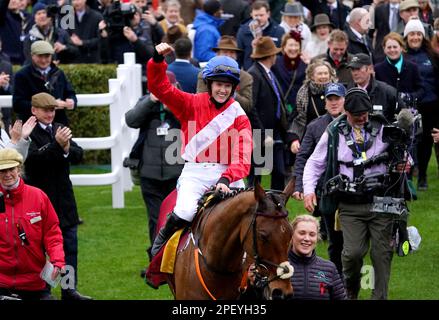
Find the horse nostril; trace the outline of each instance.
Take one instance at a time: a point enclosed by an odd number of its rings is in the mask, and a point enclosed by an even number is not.
[[[280,300],[284,299],[284,296],[282,290],[278,288],[274,289],[273,288],[272,295],[272,300]]]

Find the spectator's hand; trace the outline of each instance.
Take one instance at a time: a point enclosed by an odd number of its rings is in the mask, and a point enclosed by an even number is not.
[[[401,173],[406,172],[404,173],[409,173],[411,169],[411,166],[410,161],[405,162],[407,163],[401,163],[397,164],[396,168],[397,172]]]
[[[83,45],[83,41],[75,34],[72,34],[71,39],[72,43],[77,46],[81,46]]]
[[[306,64],[308,65],[309,64],[311,60],[310,55],[306,52],[302,51],[300,56],[302,61]]]
[[[431,135],[432,135],[434,143],[439,143],[439,129],[435,128],[433,128],[432,131]]]
[[[63,109],[67,107],[67,103],[64,101],[60,99],[55,100],[57,101],[57,107],[54,109]]]
[[[21,137],[26,140],[28,138],[35,127],[37,123],[37,119],[35,116],[31,116],[23,125],[22,128]]]
[[[295,200],[302,201],[304,198],[303,193],[298,191],[295,191],[292,196]]]
[[[123,29],[123,33],[126,38],[131,42],[135,42],[139,39],[138,38],[134,31],[129,27],[125,26]]]
[[[165,56],[173,51],[173,48],[167,43],[161,42],[163,43],[161,43],[155,47],[155,48],[158,53],[159,54]]]
[[[11,141],[13,144],[17,144],[20,139],[22,135],[22,120],[19,119],[14,122],[13,126],[10,126],[9,130],[10,138],[11,136]]]
[[[218,183],[216,186],[216,191],[220,191],[224,193],[228,193],[231,192],[231,191],[228,186],[222,183]]]
[[[274,141],[272,137],[270,136],[266,136],[265,141],[264,139],[264,144],[266,148],[268,148],[273,147],[274,143]]]
[[[161,5],[159,5],[155,11],[154,8],[151,7],[150,10],[156,19],[159,20],[160,17],[164,17],[164,15],[165,15]]]
[[[69,110],[73,110],[74,108],[74,100],[72,99],[66,99],[65,102],[66,106],[65,104],[65,108]]]
[[[57,142],[63,149],[65,153],[68,153],[70,145],[70,140],[72,137],[72,133],[70,129],[71,128],[66,127],[60,128],[62,127],[58,127],[56,131],[55,138],[55,139]]]
[[[62,274],[62,270],[59,267],[55,266],[54,267],[54,268],[52,272],[51,279],[54,280],[61,274]]]
[[[55,53],[58,53],[66,49],[66,45],[63,44],[59,42],[55,42],[54,47],[54,48]]]
[[[312,193],[305,196],[304,197],[304,206],[307,211],[311,213],[312,213],[317,205],[317,199],[315,193]]]
[[[291,145],[290,149],[292,153],[296,154],[299,153],[300,149],[300,144],[299,140],[296,140],[292,142]]]
[[[4,87],[8,85],[9,85],[10,79],[10,75],[3,72],[1,72],[0,77],[0,87]]]
[[[150,93],[150,97],[151,101],[156,102],[160,101],[159,100],[154,94]]]
[[[99,30],[101,37],[106,38],[108,37],[108,34],[106,30],[107,26],[105,21],[103,20],[101,20],[98,25]]]
[[[142,19],[147,22],[151,25],[154,26],[157,22],[157,21],[153,13],[149,10],[146,10],[142,15]]]

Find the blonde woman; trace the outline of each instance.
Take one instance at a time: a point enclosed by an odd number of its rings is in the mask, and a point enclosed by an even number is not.
[[[291,280],[294,290],[293,300],[346,300],[346,295],[344,285],[336,268],[333,263],[316,255],[315,249],[320,238],[319,234],[320,228],[318,220],[314,217],[307,214],[296,216],[292,223],[293,233],[291,241],[291,249],[288,256],[288,260],[294,268],[294,273]],[[256,277],[256,271],[253,265],[249,268],[248,278],[251,289],[245,292],[243,298],[246,299],[253,299],[258,297],[261,293],[253,287]]]
[[[297,94],[296,102],[297,110],[297,115],[292,122],[288,131],[292,134],[293,138],[291,146],[291,152],[298,153],[300,149],[300,143],[303,137],[307,125],[316,118],[326,113],[325,104],[325,96],[324,94],[327,84],[337,82],[336,72],[327,61],[317,60],[307,67],[306,72],[306,77],[304,82]]]

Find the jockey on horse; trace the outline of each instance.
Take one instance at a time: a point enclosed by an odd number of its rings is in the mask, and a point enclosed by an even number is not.
[[[175,231],[190,224],[196,214],[198,201],[201,197],[212,185],[216,185],[216,191],[228,193],[231,187],[244,187],[243,179],[248,175],[250,169],[252,146],[252,135],[250,121],[238,102],[233,97],[240,80],[240,69],[235,60],[225,56],[216,56],[209,61],[203,71],[203,79],[207,82],[208,92],[195,94],[185,93],[171,85],[166,75],[167,65],[163,57],[174,49],[166,43],[162,43],[156,46],[153,58],[147,64],[148,90],[166,105],[181,123],[182,147],[182,157],[186,162],[177,184],[178,194],[176,204],[165,225],[159,232],[155,239],[151,252],[154,257]]]

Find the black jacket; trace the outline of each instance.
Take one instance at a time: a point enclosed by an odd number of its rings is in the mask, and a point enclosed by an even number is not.
[[[305,134],[302,140],[300,150],[296,157],[294,175],[296,178],[295,191],[303,192],[303,173],[306,162],[313,152],[316,146],[330,122],[331,123],[333,119],[330,114],[326,113],[326,114],[314,120],[307,125]]]
[[[345,30],[348,36],[349,42],[347,51],[351,54],[354,55],[359,53],[363,53],[368,55],[372,58],[372,43],[369,37],[366,34],[366,43],[365,43],[357,37],[349,26],[347,26]]]
[[[3,52],[7,54],[10,57],[12,64],[17,64],[22,65],[25,59],[23,52],[23,43],[21,37],[24,37],[28,33],[31,26],[31,16],[27,11],[22,11],[19,13],[12,12],[8,7],[10,0],[0,0],[0,38],[2,41]]]
[[[10,95],[12,91],[13,85],[13,68],[11,63],[5,60],[4,61],[0,55],[0,74],[4,72],[4,73],[9,75],[10,77],[9,85],[7,89],[0,87],[0,95]]]
[[[253,129],[273,129],[280,133],[285,142],[287,142],[286,138],[287,122],[287,113],[285,103],[282,97],[283,95],[280,84],[277,82],[277,87],[280,93],[281,99],[281,116],[280,120],[276,119],[276,115],[277,97],[271,82],[264,68],[257,62],[255,62],[248,71],[253,78],[253,106],[250,112],[249,116],[251,123]]]
[[[403,102],[397,99],[397,93],[395,88],[382,81],[377,80],[372,77],[367,88],[367,91],[370,98],[373,106],[382,106],[383,115],[389,122],[393,122],[395,119],[395,113],[399,112],[403,106]],[[349,84],[348,89],[354,87],[355,85],[353,82]],[[396,106],[398,100],[398,110]]]
[[[79,221],[78,216],[77,207],[70,178],[70,164],[78,164],[82,159],[84,150],[71,140],[70,145],[69,153],[67,157],[64,156],[64,151],[54,138],[51,138],[48,132],[43,129],[38,123],[30,136],[32,140],[24,167],[25,167],[25,180],[27,184],[40,188],[47,194],[59,218],[61,228],[77,225]],[[53,132],[56,133],[57,128],[64,127],[58,123],[53,123]]]
[[[408,60],[406,57],[404,57],[402,66],[401,73],[399,74],[396,67],[388,62],[387,57],[381,62],[375,65],[375,76],[377,80],[382,81],[395,88],[398,94],[403,92],[411,94],[413,98],[415,98],[419,101],[421,101],[424,94],[423,84],[417,65]]]
[[[76,94],[67,78],[62,70],[52,64],[48,76],[48,81],[46,82],[39,71],[31,64],[24,67],[17,72],[15,76],[15,80],[13,98],[13,109],[15,113],[17,113],[19,118],[25,121],[31,116],[31,99],[33,95],[42,92],[46,92],[58,99],[65,100],[68,98],[74,100],[74,105],[76,108],[77,102]],[[68,118],[64,109],[56,110],[55,121],[68,126]]]
[[[77,57],[75,61],[77,63],[101,63],[101,58],[100,43],[101,39],[98,26],[100,21],[104,19],[101,13],[92,9],[87,8],[85,13],[82,18],[80,23],[75,12],[75,29],[69,29],[68,31],[70,35],[75,34],[83,41],[83,45],[79,47],[80,54]]]
[[[180,134],[170,141],[165,140],[166,135],[157,135],[157,128],[164,125],[169,126],[168,130],[180,128],[180,124],[171,112],[163,109],[163,105],[159,102],[154,102],[147,96],[143,96],[134,107],[125,114],[125,119],[128,126],[134,128],[140,128],[140,135],[144,134],[143,150],[139,176],[162,181],[177,178],[180,174],[183,167],[183,160],[178,157],[179,163],[167,163],[165,155],[169,146],[176,148],[180,151],[181,143],[175,143],[176,140],[180,141]],[[172,156],[176,156],[175,151]]]
[[[294,268],[294,273],[291,281],[294,289],[294,299],[307,300],[346,300],[346,295],[344,286],[336,267],[333,262],[318,257],[314,251],[311,257],[303,257],[296,254],[291,250],[289,253],[289,260]]]

